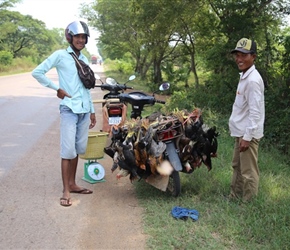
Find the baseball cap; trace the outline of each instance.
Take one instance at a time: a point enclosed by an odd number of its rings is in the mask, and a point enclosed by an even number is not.
[[[247,54],[255,54],[257,53],[257,49],[256,42],[253,41],[246,38],[242,38],[237,42],[236,47],[235,49],[231,51],[231,53],[240,52]]]

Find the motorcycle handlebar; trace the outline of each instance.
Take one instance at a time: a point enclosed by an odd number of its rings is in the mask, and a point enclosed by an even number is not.
[[[134,88],[129,86],[123,85],[116,85],[112,86],[107,84],[103,84],[99,85],[95,85],[95,87],[99,87],[110,91],[113,90],[117,90],[117,91],[129,89],[133,89]]]
[[[165,101],[157,100],[156,101],[158,103],[163,104],[167,103]]]

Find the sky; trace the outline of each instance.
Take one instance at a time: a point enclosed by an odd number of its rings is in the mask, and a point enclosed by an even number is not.
[[[9,9],[12,11],[17,11],[24,15],[30,15],[34,18],[43,21],[48,29],[57,28],[61,28],[65,29],[68,24],[76,20],[81,20],[87,22],[85,19],[79,17],[79,10],[82,3],[88,4],[94,1],[92,0],[22,0],[22,2],[17,4],[12,8]],[[99,54],[96,46],[95,38],[96,40],[98,32],[89,26],[90,32],[90,37],[86,46],[87,50],[92,54]]]

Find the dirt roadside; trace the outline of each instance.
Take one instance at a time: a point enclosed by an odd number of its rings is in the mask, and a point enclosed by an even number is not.
[[[92,189],[95,193],[88,195],[72,194],[73,205],[69,207],[63,207],[59,205],[59,199],[61,195],[62,185],[60,171],[59,146],[59,120],[50,129],[38,142],[25,157],[18,162],[11,172],[7,174],[0,184],[0,215],[1,219],[0,232],[0,249],[145,249],[146,236],[142,231],[142,211],[135,196],[134,188],[127,177],[116,181],[116,173],[110,173],[111,159],[106,155],[98,162],[106,169],[105,182],[93,184],[88,183],[82,180],[85,160],[79,160],[77,176],[78,183],[84,187]],[[100,105],[95,105],[97,118],[97,127],[92,130],[99,131],[102,117]],[[94,99],[101,99],[103,95],[102,90],[94,89],[92,93]],[[102,78],[102,68],[99,64],[95,69]]]

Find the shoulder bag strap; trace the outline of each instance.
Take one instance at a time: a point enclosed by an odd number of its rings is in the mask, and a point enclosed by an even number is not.
[[[84,75],[84,70],[83,70],[82,66],[79,61],[75,54],[71,52],[72,53],[69,53],[73,58],[78,65],[81,70],[82,70],[82,71]]]

